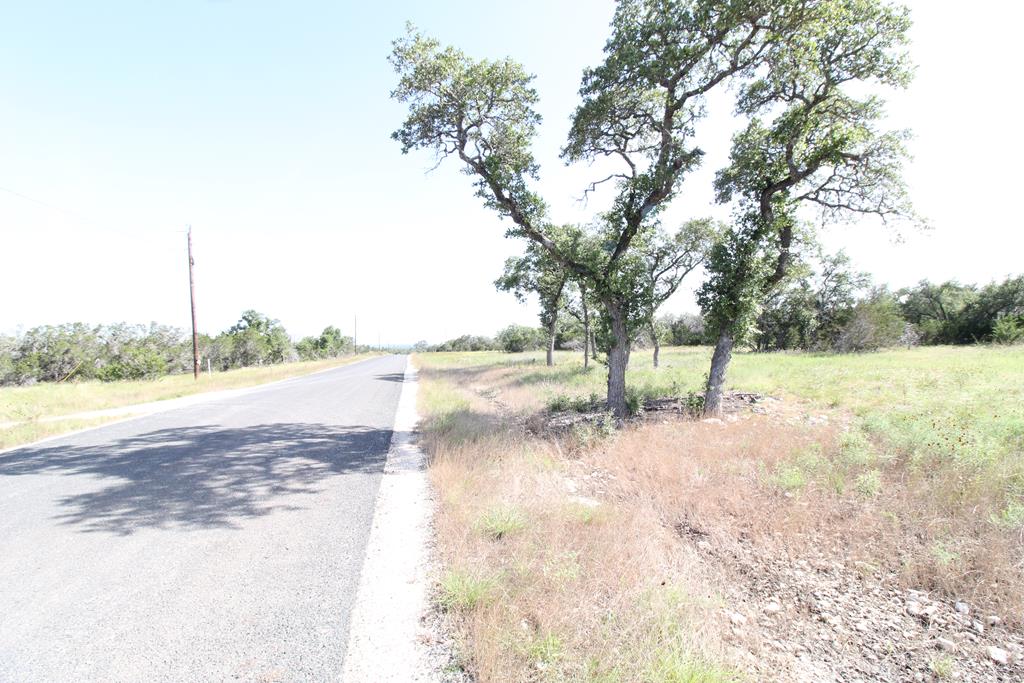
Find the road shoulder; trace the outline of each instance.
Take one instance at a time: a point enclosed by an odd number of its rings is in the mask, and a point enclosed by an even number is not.
[[[379,491],[355,604],[352,611],[343,679],[346,683],[438,682],[441,663],[438,655],[428,644],[432,639],[422,621],[429,611],[428,589],[433,572],[429,546],[433,506],[423,453],[415,443],[417,380],[411,359],[406,366],[401,397],[397,408],[391,445]]]

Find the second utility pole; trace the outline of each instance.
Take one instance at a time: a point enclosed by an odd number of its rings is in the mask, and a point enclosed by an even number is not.
[[[198,340],[196,324],[196,311],[193,270],[194,262],[192,250],[191,227],[189,224],[188,229],[188,250],[189,272],[191,309],[192,332],[193,358],[194,379],[198,380],[200,369],[200,365],[198,349]]]

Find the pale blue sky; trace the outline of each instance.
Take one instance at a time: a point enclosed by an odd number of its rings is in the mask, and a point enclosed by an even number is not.
[[[0,32],[0,246],[0,331],[72,320],[189,323],[183,226],[194,226],[200,328],[213,333],[231,324],[246,307],[280,318],[295,337],[334,323],[349,331],[358,311],[362,339],[397,343],[447,338],[465,332],[489,334],[510,321],[534,323],[533,310],[492,289],[503,261],[520,246],[503,238],[504,227],[471,196],[470,182],[452,162],[427,175],[433,161],[426,154],[403,157],[388,135],[401,122],[402,108],[387,97],[394,80],[385,56],[406,20],[476,56],[514,56],[536,74],[545,122],[535,150],[542,165],[542,188],[560,220],[586,220],[601,200],[584,207],[574,202],[593,171],[563,168],[558,159],[583,66],[598,61],[612,7],[608,1],[484,3],[455,0],[441,3],[243,2],[4,2]],[[971,15],[947,11],[944,3],[915,2],[915,56],[921,68],[911,92],[892,98],[893,124],[914,128],[916,160],[907,172],[915,199],[936,228],[896,246],[877,225],[838,227],[827,234],[830,247],[846,246],[858,266],[897,286],[925,277],[985,280],[1023,271],[1024,225],[1015,204],[1022,152],[1014,83],[1019,79],[1015,29],[1024,15],[1014,4],[985,0],[971,4]],[[673,218],[723,211],[710,206],[710,176],[722,160],[735,123],[725,97],[715,100],[701,133],[709,153],[705,169],[687,180]],[[669,311],[694,308],[688,289],[669,303]]]

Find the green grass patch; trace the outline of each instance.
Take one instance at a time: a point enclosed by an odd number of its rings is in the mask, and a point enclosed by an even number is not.
[[[18,424],[8,428],[0,429],[0,450],[31,443],[47,438],[80,430],[98,426],[123,419],[122,417],[105,417],[83,420],[60,420],[48,422],[29,422]]]
[[[941,541],[935,541],[930,548],[931,555],[940,566],[948,566],[956,562],[960,559],[960,554],[954,550],[948,543]]]
[[[564,655],[564,646],[561,640],[554,633],[549,632],[542,634],[537,634],[526,643],[525,652],[526,656],[540,668],[547,668],[557,663]]]
[[[882,490],[881,472],[875,468],[861,473],[857,477],[854,487],[859,494],[868,498],[874,497],[880,494]]]
[[[607,506],[587,504],[586,503],[573,501],[566,505],[566,511],[568,516],[582,524],[586,525],[598,523],[604,520],[608,513]]]
[[[807,474],[798,463],[786,462],[778,466],[772,478],[773,483],[779,488],[785,492],[792,493],[797,493],[803,490],[808,485],[808,479]]]
[[[952,679],[955,671],[954,662],[953,658],[947,655],[943,655],[933,658],[930,662],[930,668],[937,679],[944,680],[948,680]]]
[[[858,428],[853,428],[840,435],[838,445],[840,455],[845,464],[853,466],[867,466],[873,464],[878,456],[875,448],[864,431]]]
[[[992,522],[998,526],[1011,530],[1024,529],[1024,502],[1012,500],[997,514],[993,516]]]
[[[514,506],[502,505],[487,510],[478,520],[476,526],[482,533],[495,540],[499,540],[523,529],[526,525],[526,520],[522,512]]]
[[[440,593],[439,602],[444,609],[452,611],[468,612],[489,601],[493,596],[497,587],[497,581],[490,577],[481,576],[460,570],[450,570],[443,575],[440,582]]]
[[[669,648],[657,651],[646,673],[644,680],[650,683],[733,683],[739,679],[736,673],[713,664],[680,649]]]

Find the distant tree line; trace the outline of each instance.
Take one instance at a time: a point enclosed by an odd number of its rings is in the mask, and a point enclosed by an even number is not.
[[[747,338],[749,347],[755,351],[803,350],[812,351],[857,352],[898,346],[989,343],[1005,344],[1024,343],[1024,276],[1011,277],[984,285],[961,284],[955,280],[937,284],[924,280],[913,286],[894,290],[873,284],[869,274],[852,271],[848,258],[842,252],[832,256],[820,256],[811,263],[796,268],[797,274],[771,295],[760,308]],[[659,317],[656,328],[661,342],[672,345],[714,344],[715,338],[698,314]]]
[[[93,326],[82,323],[37,326],[19,335],[0,337],[0,380],[5,384],[29,384],[42,381],[61,381],[71,379],[98,379],[106,381],[149,378],[190,369],[192,360],[191,343],[180,329],[154,324],[147,326],[121,323],[109,325]]]
[[[955,280],[939,284],[922,281],[917,286],[899,291],[897,295],[901,312],[907,321],[915,326],[925,344],[966,344],[978,342],[1017,343],[1024,341],[1024,276],[1016,276],[982,286],[974,285],[962,285]]]
[[[105,381],[151,379],[166,375],[192,371],[192,338],[182,329],[153,323],[148,326],[122,323],[91,326],[81,322],[37,327],[13,336],[0,335],[0,384],[11,385],[93,379]],[[336,327],[328,326],[317,336],[307,336],[294,343],[280,322],[254,310],[244,311],[238,322],[216,336],[199,335],[199,350],[203,369],[224,370],[302,360],[328,359],[354,353],[353,341]]]
[[[873,284],[868,274],[853,271],[844,253],[831,256],[821,256],[796,268],[797,274],[769,298],[760,309],[748,340],[750,350],[763,352],[793,350],[835,352],[861,352],[899,346],[988,343],[1008,344],[1024,343],[1024,275],[985,285],[966,285],[951,281],[936,285],[926,280],[910,287],[894,290]],[[587,346],[585,328],[572,316],[558,320],[553,330],[545,319],[541,327],[510,325],[492,337],[465,335],[434,345],[420,341],[413,349],[420,352],[466,351],[502,351],[512,353],[545,349],[580,350]],[[700,314],[685,313],[657,316],[651,329],[634,340],[637,347],[715,345],[715,335]]]
[[[753,349],[765,351],[794,349],[847,352],[867,351],[891,346],[925,344],[1016,343],[1024,341],[1024,275],[985,285],[962,285],[955,281],[935,284],[925,280],[914,286],[893,291],[883,286],[874,286],[868,274],[851,272],[848,259],[841,254],[819,259],[814,269],[806,269],[769,297],[757,316],[749,341]]]

